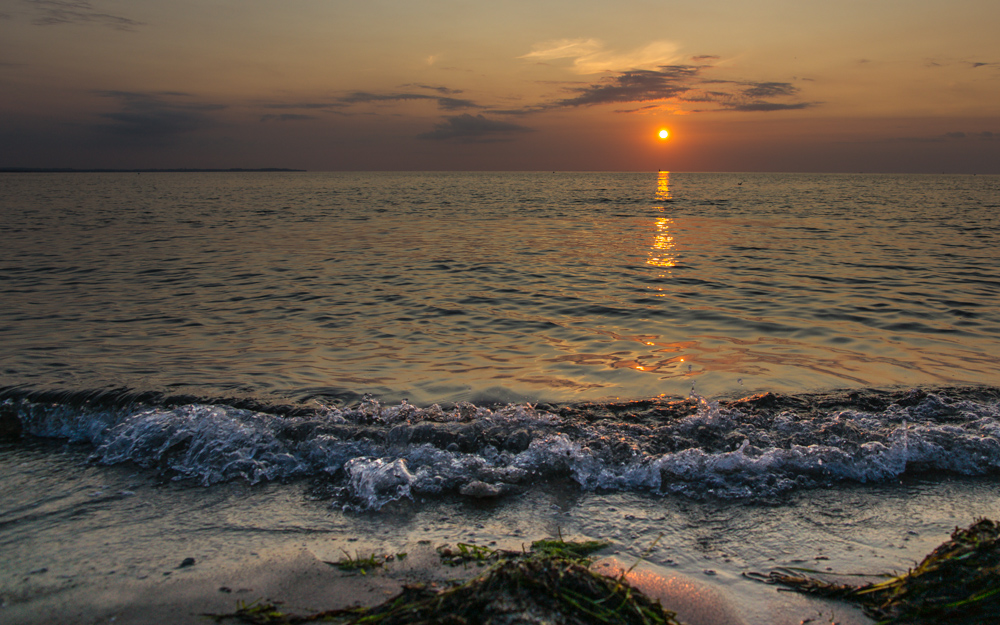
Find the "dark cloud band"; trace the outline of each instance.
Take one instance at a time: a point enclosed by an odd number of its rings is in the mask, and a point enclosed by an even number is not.
[[[512,134],[531,132],[531,128],[497,120],[489,119],[481,115],[464,114],[457,116],[446,117],[444,121],[435,125],[432,131],[418,135],[418,138],[432,140],[456,140],[462,142],[493,142],[510,138]]]
[[[209,113],[227,108],[223,105],[193,101],[189,94],[177,92],[154,92],[148,93],[124,91],[97,91],[95,95],[119,101],[119,110],[100,114],[99,117],[110,122],[96,125],[93,129],[102,134],[132,139],[160,140],[217,125]]]
[[[101,12],[93,7],[93,3],[85,0],[23,0],[36,9],[36,17],[32,23],[42,26],[79,23],[96,23],[119,30],[133,30],[144,23],[122,16]]]

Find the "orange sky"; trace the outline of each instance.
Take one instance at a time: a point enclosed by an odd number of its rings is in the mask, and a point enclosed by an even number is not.
[[[314,170],[391,169],[767,171],[867,171],[1000,173],[1000,4],[992,0],[844,0],[838,3],[774,0],[588,1],[370,0],[362,3],[340,0],[0,0],[0,167],[290,167]],[[655,136],[664,126],[673,132],[666,142]]]

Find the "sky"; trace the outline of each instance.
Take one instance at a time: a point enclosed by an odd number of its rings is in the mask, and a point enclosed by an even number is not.
[[[0,0],[0,167],[147,168],[285,167],[318,170],[804,171],[819,172],[1000,173],[1000,3],[995,0],[757,0],[502,0]]]

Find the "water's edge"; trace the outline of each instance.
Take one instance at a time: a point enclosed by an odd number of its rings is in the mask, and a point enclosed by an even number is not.
[[[131,391],[36,392],[9,388],[0,390],[0,430],[7,439],[25,436],[61,439],[92,446],[91,462],[107,465],[132,463],[170,479],[207,485],[235,480],[253,483],[306,477],[314,481],[314,491],[352,509],[378,509],[390,501],[455,494],[473,498],[493,498],[523,492],[540,480],[569,479],[586,491],[628,491],[762,502],[791,491],[843,482],[876,483],[925,472],[975,476],[1000,473],[1000,387],[965,387],[920,389],[860,389],[796,395],[760,394],[715,402],[697,396],[598,403],[481,406],[465,402],[444,406],[384,405],[372,397],[352,406],[327,405],[315,400],[305,405],[276,405],[253,399],[203,398]]]

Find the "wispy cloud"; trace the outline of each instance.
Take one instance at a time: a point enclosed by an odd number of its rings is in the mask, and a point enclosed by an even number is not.
[[[698,109],[689,112],[704,112],[711,110],[758,112],[805,109],[818,105],[813,102],[797,102],[773,101],[798,97],[799,89],[788,82],[759,82],[704,79],[703,75],[708,65],[670,65],[651,70],[629,70],[607,77],[596,83],[565,88],[572,95],[535,108],[532,110],[612,104],[646,104],[652,102],[701,103],[717,105],[715,109]],[[649,105],[634,109],[617,111],[630,113],[650,109]]]
[[[462,114],[464,115],[446,117],[444,121],[435,125],[433,131],[418,135],[418,138],[432,140],[456,140],[460,142],[473,143],[495,142],[510,139],[512,135],[533,131],[533,129],[507,122],[490,119],[480,115]]]
[[[98,115],[109,122],[95,125],[94,129],[101,133],[127,139],[162,140],[178,135],[188,133],[212,126],[217,123],[209,113],[227,108],[223,105],[192,101],[190,94],[175,92],[96,91],[96,95],[115,100],[119,103],[119,110]]]
[[[699,74],[699,68],[694,66],[664,66],[656,70],[636,70],[626,71],[597,83],[580,87],[573,87],[568,89],[575,96],[555,101],[555,106],[566,107],[585,106],[614,103],[633,103],[663,100],[680,97],[693,89],[693,83]]]
[[[346,95],[323,101],[307,101],[265,104],[263,108],[275,110],[321,110],[341,112],[348,107],[361,104],[373,104],[415,101],[434,101],[442,111],[453,111],[483,107],[471,100],[451,97],[462,92],[441,86],[408,85],[437,92],[440,95],[412,92],[398,92],[376,93],[361,91],[352,92]]]
[[[263,106],[267,109],[278,110],[289,109],[296,110],[326,110],[346,107],[346,104],[335,101],[320,101],[316,102],[298,101],[300,102],[270,103]]]
[[[796,94],[797,88],[786,82],[761,82],[759,83],[750,83],[741,93],[744,97],[751,98],[762,98],[786,96],[792,96]]]
[[[714,89],[706,92],[700,97],[692,97],[690,101],[713,103],[719,106],[721,110],[748,112],[768,112],[790,110],[800,110],[817,106],[817,102],[774,102],[773,98],[790,98],[799,96],[799,89],[790,83],[784,82],[766,82],[722,81],[706,81],[706,84],[732,86],[729,90]]]
[[[454,89],[443,86],[436,86],[413,83],[401,85],[404,87],[418,88],[437,92],[449,96],[463,93],[463,90],[459,89]]]
[[[261,122],[265,122],[276,121],[280,122],[299,121],[305,121],[317,119],[316,116],[300,114],[266,114],[261,117]]]
[[[78,23],[94,23],[120,30],[133,30],[144,23],[120,15],[116,15],[104,12],[94,7],[92,2],[85,0],[22,0],[34,8],[36,16],[32,23],[43,26]]]
[[[961,131],[952,131],[937,135],[922,136],[892,137],[878,140],[879,143],[939,143],[976,140],[987,141],[1000,140],[1000,133],[995,133],[991,131],[984,131],[972,133],[968,133]]]
[[[725,111],[766,112],[811,108],[819,103],[788,100],[798,97],[799,89],[789,82],[709,79],[705,72],[712,70],[720,57],[706,54],[690,57],[691,64],[679,64],[678,45],[667,41],[657,41],[624,53],[607,50],[601,41],[594,39],[565,39],[537,45],[520,59],[542,62],[560,59],[571,59],[573,71],[580,74],[604,73],[604,78],[590,84],[567,86],[563,89],[569,96],[526,107],[517,112],[524,114],[558,108],[618,104],[643,104],[637,108],[615,110],[624,114],[653,109],[652,102],[693,103],[715,104],[715,108],[684,111],[689,112]]]
[[[620,52],[606,49],[604,43],[596,39],[563,39],[539,44],[530,52],[519,58],[544,62],[562,59],[571,59],[573,70],[581,74],[594,74],[603,72],[642,69],[649,69],[670,64],[679,60],[677,44],[669,41],[655,41],[634,50]]]
[[[421,100],[427,100],[436,101],[439,107],[444,110],[456,110],[481,107],[470,100],[454,98],[446,96],[437,96],[421,93],[389,93],[379,94],[367,92],[355,92],[336,100],[341,103],[348,104],[390,102]]]
[[[949,58],[929,58],[925,60],[924,65],[929,68],[952,68],[956,67],[970,69],[976,69],[984,67],[996,69],[1000,69],[1000,62],[994,61],[976,60]]]
[[[599,40],[578,38],[580,39],[563,39],[537,44],[532,51],[518,58],[543,61],[567,58],[578,58],[598,53],[604,46]]]
[[[749,112],[768,112],[790,110],[800,110],[816,106],[819,103],[809,102],[785,103],[763,102],[746,102],[748,103],[722,104],[726,110]]]

